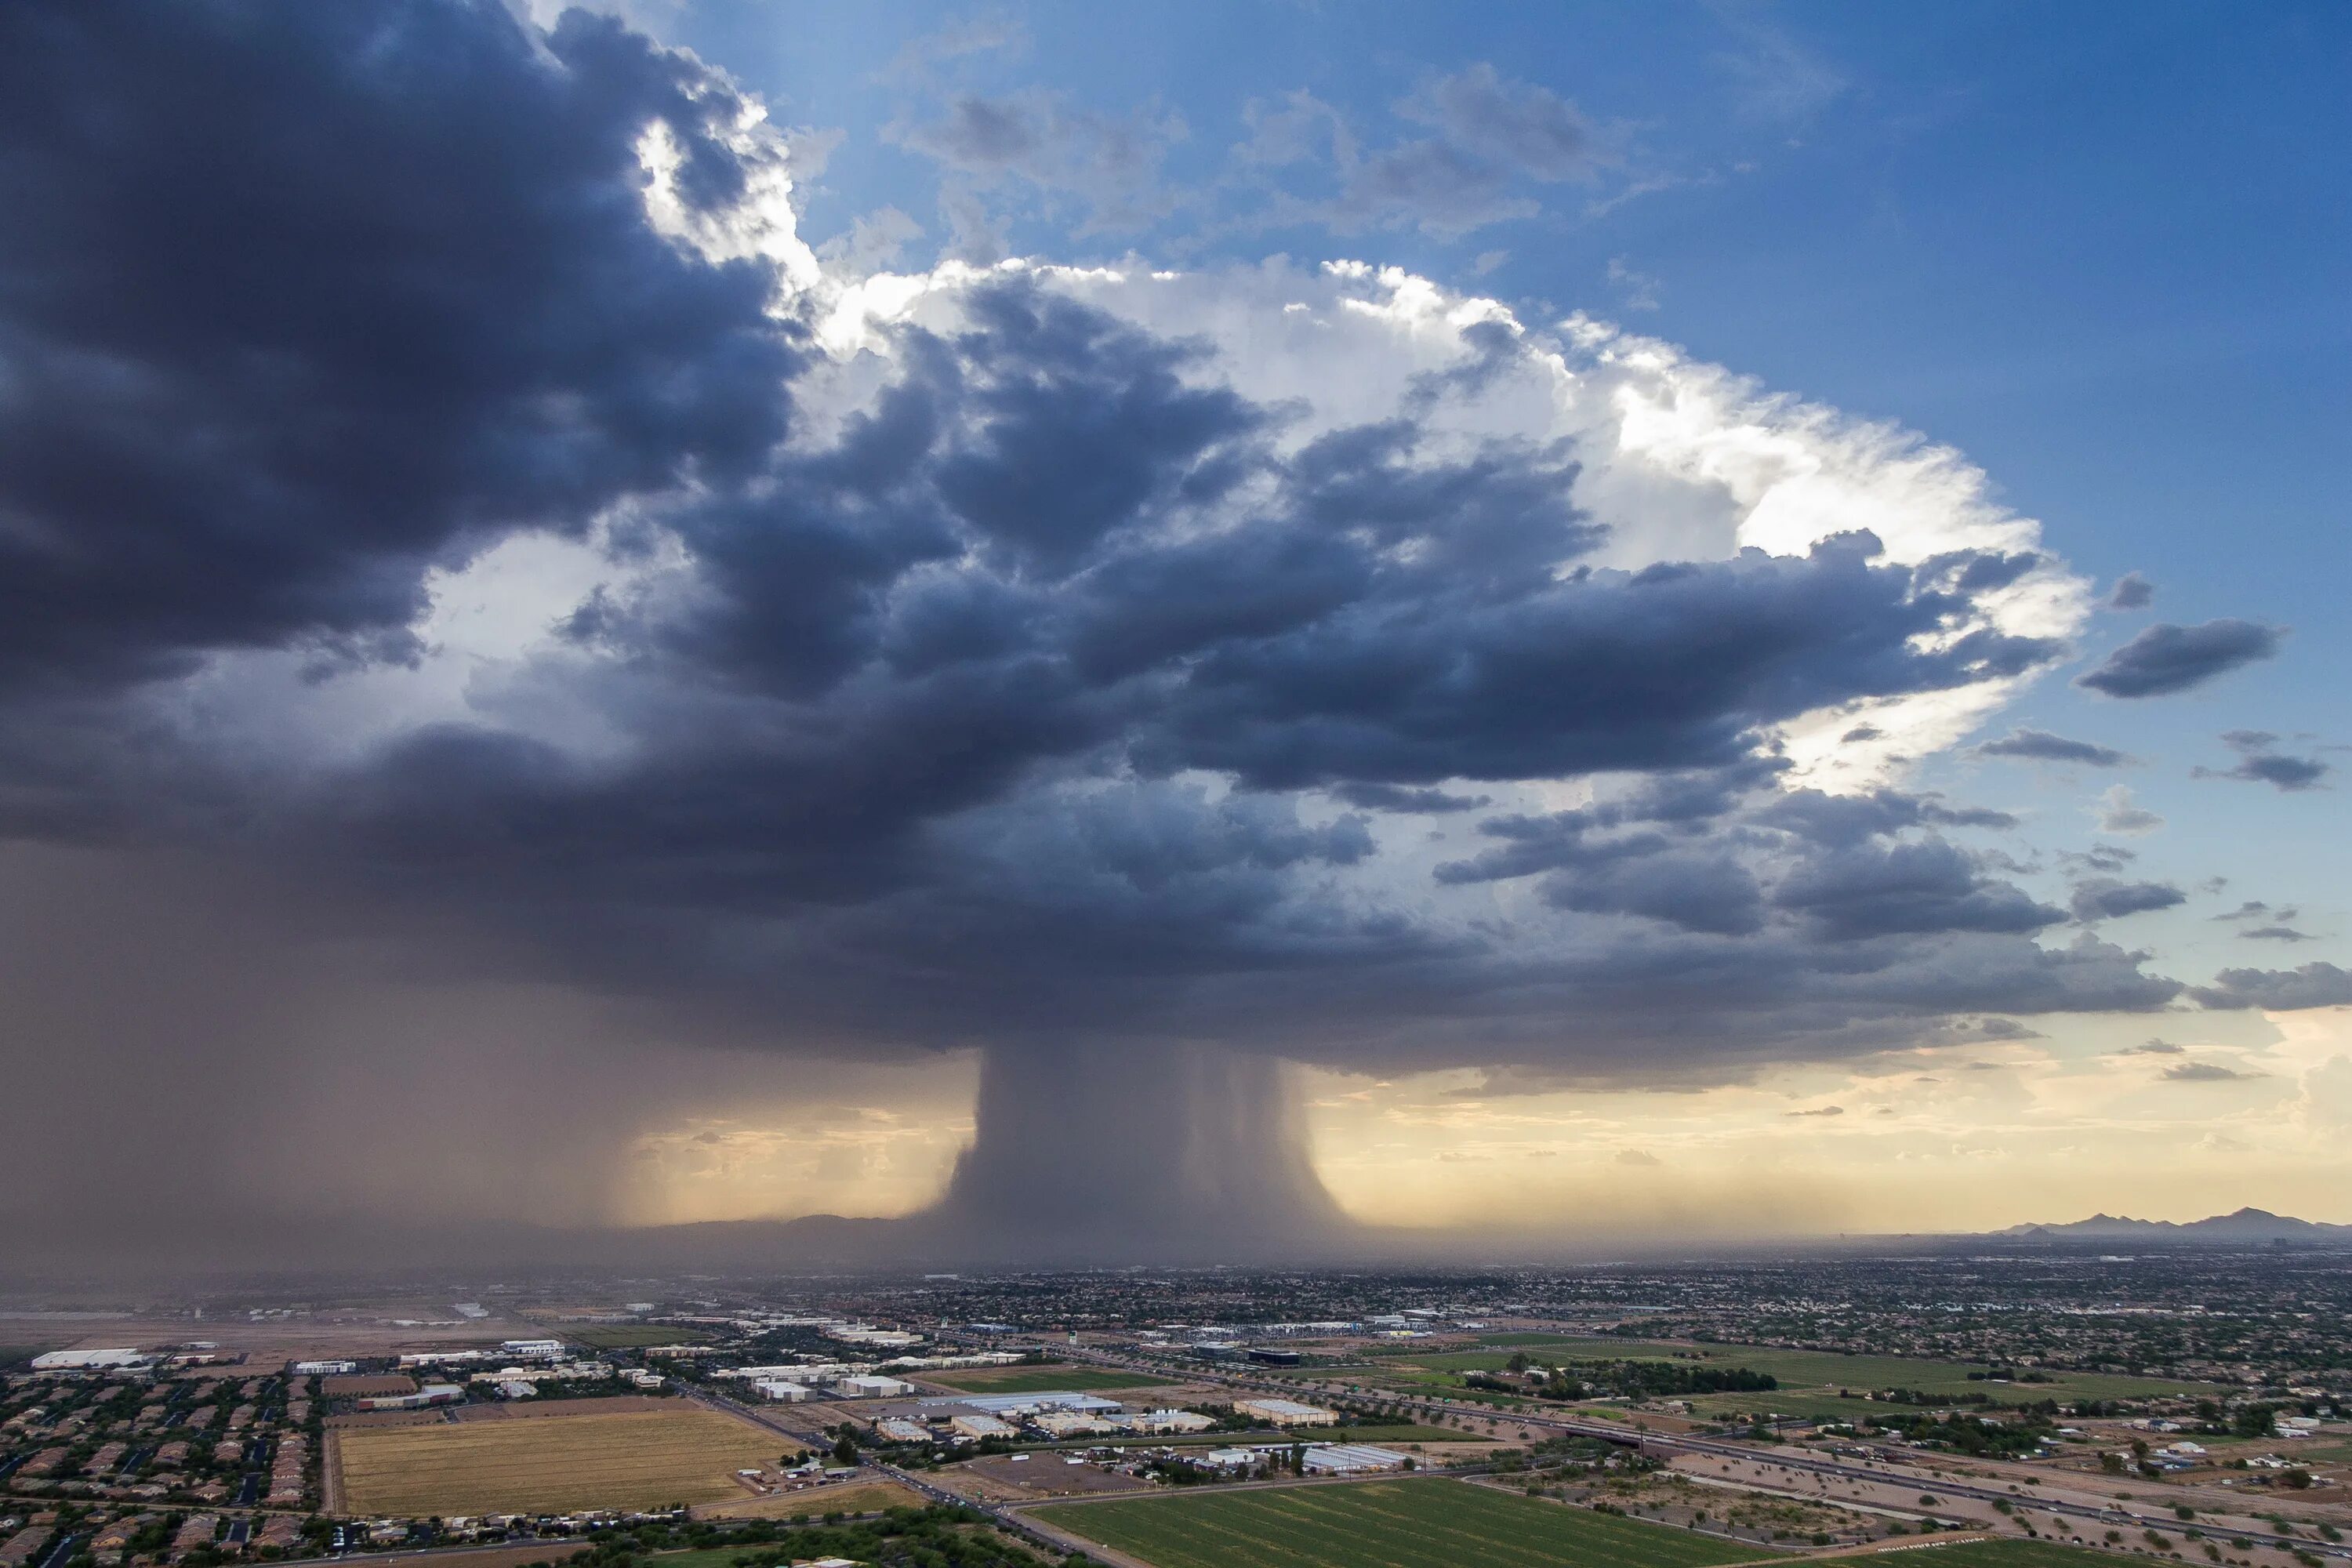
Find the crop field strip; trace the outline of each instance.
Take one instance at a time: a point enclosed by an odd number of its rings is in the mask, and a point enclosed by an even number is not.
[[[732,1479],[735,1469],[774,1462],[787,1444],[730,1417],[695,1407],[673,1411],[338,1431],[333,1435],[341,1465],[343,1507],[356,1513],[467,1515],[489,1511],[557,1511],[595,1507],[640,1508],[675,1501],[699,1502],[745,1496]]]
[[[1754,1558],[1754,1548],[1440,1479],[1293,1487],[1051,1507],[1033,1510],[1064,1529],[1133,1553],[1162,1568],[1457,1568],[1468,1563],[1499,1568],[1555,1568],[1566,1557],[1583,1568],[1713,1568]]]

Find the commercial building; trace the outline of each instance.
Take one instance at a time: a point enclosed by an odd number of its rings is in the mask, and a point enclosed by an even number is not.
[[[362,1397],[356,1402],[362,1411],[381,1411],[421,1408],[464,1402],[467,1391],[461,1386],[450,1383],[427,1384],[413,1393]]]
[[[761,1378],[753,1380],[751,1386],[755,1392],[767,1400],[782,1403],[800,1403],[807,1401],[813,1393],[806,1385],[779,1378]]]
[[[504,1355],[518,1359],[558,1359],[565,1353],[564,1342],[559,1339],[520,1339],[502,1342],[501,1352]]]
[[[142,1363],[149,1359],[136,1347],[57,1351],[36,1356],[29,1364],[35,1372],[58,1371],[97,1370]]]
[[[1361,1445],[1318,1444],[1307,1447],[1303,1458],[1303,1469],[1309,1474],[1350,1475],[1402,1469],[1407,1456],[1382,1448]]]
[[[1049,1411],[1107,1413],[1118,1411],[1123,1407],[1116,1401],[1072,1391],[1045,1392],[965,1396],[954,1403],[994,1415],[1029,1415]]]
[[[987,1415],[957,1415],[949,1422],[950,1430],[958,1436],[974,1440],[994,1437],[1011,1437],[1016,1434],[1018,1428],[996,1417]]]
[[[837,1379],[833,1384],[834,1391],[842,1397],[856,1398],[878,1397],[898,1397],[912,1393],[912,1385],[901,1380],[877,1375],[855,1375]]]
[[[1216,1424],[1209,1417],[1193,1412],[1172,1408],[1159,1408],[1125,1418],[1122,1424],[1136,1432],[1149,1434],[1193,1433],[1208,1430]]]
[[[1040,1414],[1034,1418],[1033,1425],[1054,1437],[1063,1438],[1108,1433],[1119,1429],[1111,1420],[1097,1415],[1076,1412],[1053,1411]]]
[[[1279,1427],[1326,1426],[1334,1424],[1336,1417],[1331,1410],[1285,1399],[1263,1398],[1234,1402],[1234,1409],[1239,1415]]]

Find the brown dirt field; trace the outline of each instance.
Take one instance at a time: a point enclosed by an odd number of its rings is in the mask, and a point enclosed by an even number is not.
[[[1027,1461],[1015,1461],[1003,1455],[970,1460],[939,1473],[937,1479],[950,1489],[984,1500],[1022,1502],[1150,1490],[1149,1483],[1119,1472],[1102,1470],[1091,1465],[1066,1465],[1062,1454],[1040,1449]]]
[[[324,1417],[323,1426],[330,1430],[373,1427],[433,1425],[445,1422],[445,1412],[438,1408],[354,1413]]]
[[[708,1502],[741,1497],[735,1470],[774,1463],[785,1442],[728,1417],[675,1400],[666,1409],[642,1413],[337,1431],[343,1509],[349,1513],[409,1516],[470,1515],[494,1511],[561,1512],[594,1508],[640,1509],[673,1502]]]
[[[835,1510],[849,1513],[870,1512],[898,1506],[922,1506],[924,1500],[906,1488],[887,1482],[856,1482],[809,1488],[763,1498],[745,1498],[694,1509],[695,1517],[716,1519],[787,1519],[803,1512],[814,1519]]]
[[[358,1374],[328,1375],[320,1381],[321,1393],[328,1397],[355,1397],[409,1394],[416,1392],[418,1385],[412,1377],[397,1374],[376,1375]]]
[[[677,1397],[617,1395],[541,1402],[531,1400],[474,1404],[450,1407],[457,1421],[467,1423],[521,1419],[654,1413],[662,1413],[694,1407],[689,1401]]]

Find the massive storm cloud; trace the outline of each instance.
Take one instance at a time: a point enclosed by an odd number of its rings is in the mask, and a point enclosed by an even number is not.
[[[849,1058],[984,1052],[978,1138],[941,1203],[962,1233],[1149,1234],[1155,1212],[1268,1238],[1328,1224],[1280,1064],[1482,1068],[1538,1083],[1694,1083],[1944,1037],[1958,1019],[2161,1006],[2181,987],[2008,879],[2001,816],[1906,786],[1909,763],[1962,741],[2070,647],[2089,592],[1953,453],[1786,399],[1583,316],[1540,323],[1407,275],[1354,264],[1181,273],[1020,263],[860,278],[822,266],[795,231],[787,144],[727,79],[609,20],[573,13],[542,34],[492,4],[176,5],[34,0],[0,22],[0,814],[9,929],[81,934],[12,973],[11,1078],[113,1081],[131,1125],[181,1126],[325,1044],[415,1066],[428,1103],[523,1070],[507,1014],[320,1022],[385,985],[511,988],[600,1009],[577,1063],[534,1036],[530,1072],[604,1086],[551,1121],[589,1145],[626,1121],[632,1043]],[[1119,1115],[1168,1130],[1158,1179],[1105,1178],[1059,1200],[1044,1149]],[[41,1179],[39,1138],[10,1178],[36,1206],[132,1207],[158,1166],[80,1184]],[[317,1149],[261,1139],[213,1193],[250,1211]]]

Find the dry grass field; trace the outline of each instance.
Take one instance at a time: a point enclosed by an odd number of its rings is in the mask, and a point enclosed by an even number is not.
[[[746,1496],[733,1479],[736,1469],[774,1464],[788,1441],[703,1408],[685,1406],[674,1410],[409,1427],[341,1430],[331,1435],[340,1451],[342,1508],[353,1514],[473,1515],[487,1512],[553,1512],[595,1508],[636,1509],[671,1502],[698,1503]]]

